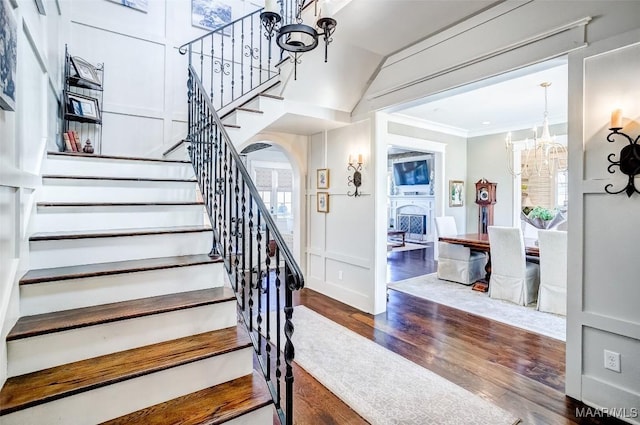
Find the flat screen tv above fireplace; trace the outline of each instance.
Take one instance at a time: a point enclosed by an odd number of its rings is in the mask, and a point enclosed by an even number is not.
[[[426,160],[418,160],[414,161],[393,163],[394,184],[398,186],[403,185],[424,185],[429,184],[429,168]]]

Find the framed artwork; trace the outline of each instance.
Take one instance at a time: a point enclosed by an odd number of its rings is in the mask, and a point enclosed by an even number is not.
[[[92,64],[77,56],[71,57],[71,61],[78,76],[83,79],[91,83],[101,86],[101,84],[96,68]]]
[[[4,110],[11,111],[15,111],[16,87],[17,45],[17,26],[16,21],[13,15],[13,10],[10,4],[5,0],[0,0],[0,108]]]
[[[109,1],[120,4],[127,7],[140,11],[144,13],[147,13],[148,9],[148,0],[109,0]]]
[[[68,111],[73,114],[82,117],[98,120],[100,120],[100,111],[98,105],[98,99],[74,93],[67,93],[67,97]]]
[[[456,180],[449,180],[449,207],[463,207],[464,191],[464,182]]]
[[[232,9],[230,5],[220,0],[191,0],[192,25],[196,27],[212,31],[232,22]],[[225,35],[230,35],[230,28],[222,32]]]
[[[317,192],[317,212],[326,213],[330,212],[329,211],[329,193],[327,192]]]
[[[330,184],[329,179],[329,169],[317,169],[317,188],[320,189],[328,189]]]

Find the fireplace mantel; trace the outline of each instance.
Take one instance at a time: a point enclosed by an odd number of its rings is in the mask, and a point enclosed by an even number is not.
[[[426,234],[421,234],[408,232],[405,238],[409,241],[428,242],[434,241],[433,223],[435,199],[434,195],[414,194],[405,194],[401,195],[395,195],[389,196],[389,227],[399,228],[398,218],[398,214],[417,215],[426,215]]]

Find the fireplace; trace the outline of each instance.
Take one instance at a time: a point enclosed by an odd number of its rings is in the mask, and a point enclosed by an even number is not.
[[[434,206],[434,196],[418,195],[411,196],[405,195],[390,197],[389,212],[389,226],[402,231],[406,231],[406,237],[407,241],[420,242],[429,242],[434,240],[433,228]]]
[[[427,216],[423,214],[397,214],[397,222],[398,220],[397,228],[400,230],[405,231],[409,234],[416,235],[427,235]]]

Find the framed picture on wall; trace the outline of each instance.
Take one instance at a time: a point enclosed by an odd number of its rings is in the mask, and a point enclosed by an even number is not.
[[[449,207],[463,207],[464,191],[464,182],[456,180],[449,180]]]
[[[130,8],[140,11],[140,12],[147,13],[148,9],[148,0],[108,0],[114,3],[117,3]]]
[[[74,68],[78,76],[83,79],[98,86],[101,86],[100,77],[99,79],[98,73],[95,67],[92,64],[77,56],[70,58]]]
[[[225,2],[218,0],[191,0],[192,25],[201,28],[211,31],[215,30],[230,23],[232,20],[232,9],[230,5]],[[224,35],[231,35],[231,30],[229,27],[222,31]]]
[[[15,111],[16,89],[17,46],[17,24],[10,4],[5,0],[0,0],[0,108],[4,110],[11,111]]]
[[[329,169],[324,168],[326,169],[317,169],[317,188],[320,189],[328,189],[330,184],[329,179]]]
[[[100,120],[100,112],[97,99],[90,97],[74,93],[67,93],[67,99],[68,111],[74,115],[98,121]]]
[[[329,193],[327,192],[317,192],[317,212],[326,213],[330,212],[329,211]]]

